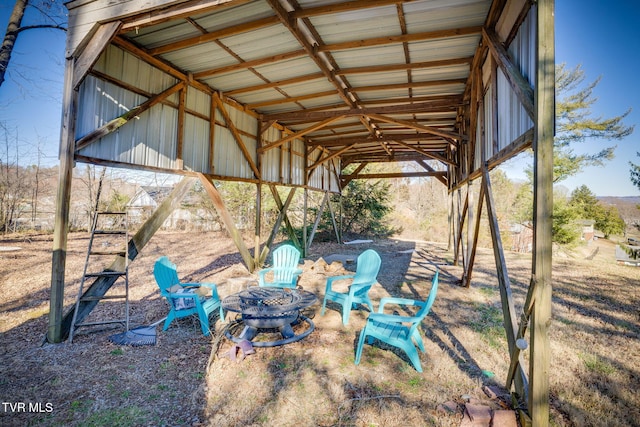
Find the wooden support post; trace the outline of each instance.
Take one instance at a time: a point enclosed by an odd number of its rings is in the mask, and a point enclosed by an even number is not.
[[[463,253],[467,261],[463,263],[464,267],[462,282],[462,286],[468,286],[470,282],[471,256],[475,253],[473,249],[475,245],[474,240],[474,233],[475,229],[474,224],[474,213],[475,204],[473,190],[473,183],[470,179],[467,184],[467,203],[468,207],[467,212],[468,217],[467,222],[467,250]]]
[[[321,203],[311,232],[309,238],[308,242],[308,246],[310,247],[314,238],[316,231],[324,211],[325,207],[328,202],[328,192],[325,192],[324,196]]]
[[[551,238],[553,201],[553,154],[555,107],[554,0],[538,0],[537,5],[537,66],[535,91],[534,186],[534,243],[533,274],[536,280],[536,287],[534,295],[534,305],[531,320],[530,373],[529,410],[533,426],[547,426],[549,422],[549,385],[550,351],[549,328],[551,321],[552,284],[551,280],[552,270],[552,242]]]
[[[493,250],[500,293],[501,297],[504,325],[509,349],[509,353],[520,357],[516,352],[516,332],[517,328],[515,311],[509,277],[497,218],[489,174],[486,168],[483,168],[483,185],[485,188],[485,195],[489,225],[491,233]],[[520,397],[526,397],[527,393],[527,378],[520,364],[519,375],[515,377],[516,391]]]
[[[303,241],[302,257],[305,258],[308,252],[307,239],[307,221],[308,199],[308,190],[305,186],[304,192],[303,215]]]
[[[195,177],[185,177],[178,183],[170,194],[128,242],[128,248],[129,258],[132,262],[148,242],[174,210],[179,206],[182,199],[192,187],[195,180]],[[86,297],[103,297],[118,277],[99,277],[89,286],[83,296]],[[97,305],[98,299],[88,301],[81,301],[78,310],[76,317],[76,322],[81,322],[93,309]],[[64,340],[68,335],[73,319],[75,308],[75,304],[69,312],[65,314],[62,324],[61,332]],[[124,271],[126,263],[124,256],[117,256],[111,264],[105,271]]]
[[[334,209],[331,203],[331,197],[329,194],[328,206],[331,216],[333,226],[334,230],[337,240],[338,243],[342,243],[342,241],[340,231],[336,220],[336,216],[334,210]]]
[[[285,203],[283,204],[275,186],[270,184],[270,188],[277,206],[279,210],[279,214],[275,224],[265,246],[266,248],[270,249],[273,240],[280,227],[280,223],[284,221],[290,238],[296,247],[301,251],[302,246],[298,239],[286,213],[296,191],[296,188],[291,188]],[[261,261],[264,262],[264,257]]]
[[[480,227],[481,215],[483,204],[483,200],[485,189],[484,182],[480,188],[478,199],[477,214],[476,212],[473,234],[473,238],[469,245],[469,259],[466,272],[465,279],[463,283],[463,287],[470,287],[475,259],[479,234]],[[469,223],[469,230],[471,223],[471,217]]]
[[[255,223],[254,256],[254,263],[256,266],[260,266],[261,253],[260,248],[261,222],[261,216],[262,186],[259,182],[256,186],[256,190]]]
[[[222,220],[227,230],[239,251],[248,270],[252,273],[255,269],[255,263],[246,245],[243,240],[241,235],[228,211],[220,194],[211,180],[203,174],[197,173],[198,176],[205,190],[211,199],[218,215]]]
[[[73,90],[72,83],[74,71],[74,58],[66,60],[65,75],[65,83],[63,97],[63,116],[61,132],[59,180],[56,202],[54,234],[53,239],[51,285],[49,321],[47,335],[47,340],[52,343],[58,343],[64,340],[62,329],[66,256],[69,225],[70,202],[73,166],[74,161],[75,121],[77,105],[77,92]]]

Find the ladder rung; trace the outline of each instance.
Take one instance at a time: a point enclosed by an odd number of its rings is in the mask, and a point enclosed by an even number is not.
[[[126,215],[127,213],[128,212],[120,211],[101,211],[96,213],[99,215]]]
[[[127,231],[125,230],[94,230],[93,234],[104,235],[123,235],[127,233]]]
[[[103,297],[97,296],[92,296],[82,297],[81,300],[82,302],[87,301],[96,301],[110,299],[123,299],[127,297],[127,295],[111,295],[107,296],[101,296]]]
[[[127,323],[125,319],[121,320],[105,321],[95,322],[91,322],[77,323],[76,322],[75,327],[90,326],[119,323],[121,324],[123,323]]]
[[[114,250],[112,251],[92,251],[91,250],[90,255],[117,255],[124,256],[126,255],[126,251],[122,250]]]
[[[126,272],[107,271],[105,272],[91,273],[87,273],[86,272],[85,277],[104,277],[121,276],[126,274]]]

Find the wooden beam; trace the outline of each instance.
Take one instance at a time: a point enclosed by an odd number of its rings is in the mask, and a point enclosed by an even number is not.
[[[78,57],[76,59],[74,66],[73,80],[72,87],[76,90],[111,40],[115,37],[123,22],[119,21],[115,21],[100,25]]]
[[[59,179],[55,207],[50,298],[50,307],[48,321],[47,340],[51,343],[58,343],[63,341],[66,337],[63,331],[63,316],[64,302],[65,272],[67,249],[71,192],[74,158],[74,139],[78,100],[78,92],[73,89],[74,59],[66,59],[63,98],[63,114],[61,128]]]
[[[287,216],[287,211],[294,196],[297,188],[290,188],[286,201],[283,204],[275,185],[271,184],[269,187],[273,195],[277,207],[279,211],[278,217],[277,217],[271,232],[264,246],[270,249],[274,239],[281,226],[282,221],[285,221],[286,227],[289,231],[293,230]],[[300,245],[294,233],[288,233],[294,235],[291,239],[296,247],[300,248]]]
[[[307,173],[310,174],[319,166],[324,163],[333,159],[340,156],[342,154],[350,149],[357,144],[351,144],[335,152],[331,153],[325,157],[318,159],[314,164],[307,168]]]
[[[500,41],[498,36],[493,30],[487,29],[483,29],[483,38],[494,58],[503,72],[512,89],[513,89],[528,115],[533,119],[534,117],[534,93],[532,88],[528,81],[521,73],[518,67],[514,64],[505,48]]]
[[[487,168],[483,168],[483,179],[482,184],[485,189],[485,196],[487,208],[487,213],[492,240],[494,257],[501,299],[505,331],[510,354],[515,354],[517,333],[516,315],[510,283],[509,275],[506,263],[498,221],[498,215],[495,208],[490,178]],[[525,393],[527,386],[527,378],[522,368],[521,363],[519,374],[516,378],[516,390],[521,396]]]
[[[429,172],[438,172],[423,160],[417,159],[419,160],[415,160],[415,162]],[[446,186],[448,186],[447,172],[443,170],[444,174],[445,175],[435,175],[435,178],[439,180],[440,182]]]
[[[265,83],[257,85],[244,87],[228,91],[227,90],[224,95],[232,97],[239,94],[284,86],[303,82],[310,82],[310,81],[324,78],[324,74],[320,73],[315,73],[296,77],[278,81]]]
[[[539,0],[536,8],[530,10],[537,10],[537,68],[535,82],[535,115],[534,124],[535,128],[534,149],[534,248],[532,273],[537,281],[533,313],[531,318],[530,375],[531,386],[528,398],[528,406],[533,425],[548,425],[550,412],[549,403],[550,344],[549,329],[551,322],[552,292],[552,232],[553,192],[553,146],[554,138],[555,102],[554,0]]]
[[[315,236],[316,231],[323,214],[325,207],[328,202],[329,194],[330,193],[326,192],[325,193],[319,208],[317,212],[317,215],[309,237],[307,245],[310,247],[312,243]]]
[[[455,58],[451,59],[409,63],[390,64],[371,66],[355,67],[336,70],[336,74],[341,75],[366,74],[392,71],[413,70],[417,69],[438,68],[449,67],[463,65],[470,65],[472,61],[472,57],[468,57],[464,58]]]
[[[414,33],[395,36],[385,36],[359,40],[349,41],[323,45],[318,47],[318,51],[323,52],[329,52],[385,45],[419,41],[441,39],[446,38],[480,34],[482,30],[482,26],[472,26],[472,27],[452,29],[437,30],[428,32]]]
[[[274,25],[280,22],[278,18],[274,16],[269,16],[255,21],[234,25],[209,33],[196,36],[186,39],[158,46],[148,51],[149,55],[160,55],[169,52],[198,45],[203,43],[212,42],[218,39],[241,34],[250,31]]]
[[[195,180],[195,177],[185,177],[177,184],[169,195],[129,241],[128,246],[129,259],[133,261],[156,232],[162,225],[172,212],[179,206],[182,199],[189,191],[192,187]],[[90,297],[103,297],[117,279],[117,277],[99,277],[88,287],[83,296]],[[81,322],[93,309],[98,303],[98,299],[87,301],[81,301],[78,310],[76,317],[76,322]],[[75,308],[75,304],[65,315],[61,325],[61,338],[64,339],[68,336],[74,316]],[[111,264],[105,271],[124,271],[126,263],[124,256],[117,256]]]
[[[402,146],[412,150],[423,155],[432,159],[438,160],[444,163],[450,165],[454,163],[452,161],[440,155],[425,150],[406,143],[398,140],[394,140],[394,142]]]
[[[198,172],[198,176],[205,190],[211,199],[218,215],[222,220],[230,236],[236,245],[245,264],[250,273],[254,272],[255,266],[254,261],[238,229],[236,228],[235,223],[228,211],[224,202],[219,192],[211,180],[206,176]]]
[[[441,177],[446,176],[446,171],[435,171],[433,172],[409,172],[387,173],[380,173],[358,174],[353,177],[353,174],[348,176],[349,180],[358,179],[376,179],[399,178],[405,178],[428,177]],[[347,180],[347,177],[342,178]]]
[[[75,143],[75,151],[79,151],[94,142],[116,130],[125,124],[130,120],[141,114],[152,107],[178,91],[183,89],[185,86],[185,82],[180,82],[157,95],[149,99],[140,105],[131,109],[120,116],[110,121],[104,125],[81,138]]]
[[[421,124],[411,121],[397,119],[383,115],[375,114],[368,114],[367,116],[373,119],[385,122],[399,125],[418,130],[427,133],[439,136],[447,139],[454,140],[458,140],[466,139],[458,133],[441,130],[433,127],[421,125]]]
[[[474,218],[470,213],[468,223],[470,225],[474,223],[473,233],[471,236],[470,226],[469,228],[469,241],[468,239],[469,261],[462,282],[462,286],[468,288],[470,287],[477,248],[481,219],[481,213],[482,211],[485,188],[484,184],[482,184],[479,191],[477,211]],[[470,208],[468,212],[471,213],[472,209]]]
[[[345,116],[337,116],[335,117],[329,118],[321,122],[295,133],[285,137],[279,140],[262,147],[258,148],[258,153],[263,153],[272,149],[280,146],[287,142],[301,137],[307,134],[322,128],[335,121],[342,119]]]
[[[172,65],[148,54],[147,52],[131,42],[117,35],[112,41],[112,44],[118,46],[147,63],[177,79],[184,82],[188,82],[189,85],[209,94],[213,93],[213,90],[208,86],[195,80],[188,75],[178,70]]]
[[[410,2],[414,0],[368,0],[364,2],[360,1],[349,1],[342,3],[312,7],[296,10],[291,13],[292,18],[299,19],[303,18],[328,14],[342,13],[355,10],[361,10],[367,8],[371,8]]]
[[[462,104],[462,97],[453,94],[452,96],[436,97],[432,100],[422,102],[410,103],[388,106],[381,106],[358,108],[339,109],[320,111],[296,111],[261,115],[261,119],[266,121],[271,120],[288,121],[316,121],[338,116],[350,117],[355,116],[369,116],[373,114],[408,114],[426,112],[438,112],[443,110],[456,108]]]
[[[352,173],[346,176],[342,176],[341,178],[342,184],[341,183],[342,188],[346,187],[351,180],[355,179],[356,176],[366,167],[368,163],[366,162],[361,162]]]
[[[166,6],[148,11],[141,15],[135,15],[125,20],[125,24],[123,30],[131,30],[170,21],[168,20],[183,18],[216,10],[222,10],[228,7],[235,7],[241,4],[246,3],[251,0],[192,0],[170,6]]]
[[[245,159],[249,165],[253,172],[255,177],[259,180],[261,179],[261,175],[259,170],[252,158],[251,155],[246,147],[238,130],[232,120],[225,107],[223,102],[216,92],[213,96],[214,96],[215,102],[224,119],[227,126],[231,132],[235,139],[236,143],[241,150]]]

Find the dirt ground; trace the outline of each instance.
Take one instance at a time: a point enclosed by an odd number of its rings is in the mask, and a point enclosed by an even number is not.
[[[110,342],[108,336],[124,331],[121,326],[79,331],[73,343],[51,344],[43,343],[48,323],[52,236],[42,235],[27,237],[13,236],[0,242],[0,425],[190,426],[446,426],[461,425],[463,404],[470,400],[496,410],[507,409],[506,397],[491,398],[482,391],[486,385],[503,394],[508,360],[492,251],[479,249],[471,289],[459,287],[461,268],[452,265],[452,254],[440,243],[388,240],[349,245],[313,242],[299,285],[318,296],[319,302],[305,312],[315,324],[315,330],[301,341],[278,347],[260,348],[239,363],[225,357],[232,343],[221,333],[232,324],[232,312],[222,321],[212,317],[216,330],[212,337],[203,337],[195,318],[176,321],[163,333],[158,325],[157,345],[119,346]],[[554,320],[552,328],[551,425],[573,426],[592,425],[615,426],[640,425],[640,371],[639,268],[613,264],[613,245],[603,240],[569,254],[559,251],[554,258]],[[374,302],[387,295],[426,299],[436,267],[440,272],[440,287],[432,312],[423,323],[426,353],[420,355],[424,372],[418,374],[402,353],[378,344],[366,345],[360,365],[354,365],[355,346],[368,311],[354,310],[348,325],[343,327],[337,306],[330,305],[324,317],[319,314],[327,276],[347,273],[355,264],[331,264],[335,260],[352,260],[366,248],[375,248],[383,258],[377,286],[370,292]],[[155,235],[130,268],[131,326],[149,325],[168,314],[152,275],[154,261],[165,254],[177,265],[182,281],[215,283],[222,298],[243,289],[249,275],[229,238],[219,233],[161,233]],[[87,233],[72,233],[69,240],[65,308],[75,303],[88,242]],[[517,313],[521,310],[531,272],[531,255],[506,253]],[[122,304],[114,302],[91,316],[115,316]],[[438,406],[449,403],[453,412]]]

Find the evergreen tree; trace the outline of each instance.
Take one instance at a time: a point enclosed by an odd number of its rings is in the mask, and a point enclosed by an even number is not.
[[[598,152],[589,154],[576,154],[572,148],[575,144],[584,142],[594,139],[621,140],[633,132],[634,126],[626,126],[623,121],[631,111],[610,118],[594,117],[591,109],[597,100],[592,92],[602,78],[585,85],[585,74],[580,65],[569,70],[564,63],[556,65],[556,136],[554,142],[554,182],[559,182],[582,171],[586,166],[600,165],[613,158],[615,146],[606,147]]]
[[[631,162],[629,162],[630,166],[631,166],[630,173],[630,179],[633,184],[639,189],[640,189],[640,164],[635,164]],[[636,156],[640,157],[640,152],[638,152]]]

